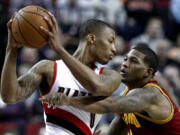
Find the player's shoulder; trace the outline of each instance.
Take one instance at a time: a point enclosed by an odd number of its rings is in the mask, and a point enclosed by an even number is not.
[[[42,60],[38,62],[32,67],[31,71],[37,73],[43,74],[44,73],[53,71],[54,67],[54,61],[50,60]]]
[[[109,67],[101,67],[103,68],[103,72],[101,73],[106,74],[119,74],[116,70],[108,68]]]
[[[145,90],[158,95],[159,94],[161,93],[161,89],[160,91],[161,87],[160,89],[159,85],[155,85],[157,84],[153,85],[148,85],[147,87],[143,88]]]
[[[120,73],[115,70],[105,67],[102,72],[102,74],[110,76],[115,76],[119,78],[121,78],[120,75]]]

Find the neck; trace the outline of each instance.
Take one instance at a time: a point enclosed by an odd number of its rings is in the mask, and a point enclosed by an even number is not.
[[[74,54],[73,56],[79,60],[81,62],[91,68],[95,67],[95,64],[94,59],[93,59],[90,51],[88,45],[87,45],[84,43],[80,43],[78,48]]]
[[[127,82],[125,83],[128,89],[131,90],[137,88],[142,88],[147,82],[151,80],[150,76],[149,78],[148,78],[141,80],[137,81]]]

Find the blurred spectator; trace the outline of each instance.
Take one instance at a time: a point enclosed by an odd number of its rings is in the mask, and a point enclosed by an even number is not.
[[[124,55],[124,54],[128,52],[126,51],[128,51],[130,47],[129,46],[125,41],[123,38],[123,37],[117,35],[116,38],[115,43],[116,51],[116,55]]]
[[[171,40],[175,40],[176,37],[180,30],[180,16],[179,12],[180,6],[180,0],[171,0],[170,3],[169,7],[170,11],[169,12],[170,16],[168,17],[170,17],[170,21],[171,23],[168,27],[172,28],[171,29],[170,34],[169,33]]]
[[[21,58],[21,63],[26,64],[30,66],[34,65],[39,59],[38,49],[35,49],[23,47],[21,50],[21,54],[20,52]]]
[[[157,72],[155,76],[154,75],[154,79],[158,81],[158,82],[167,92],[173,101],[178,107],[180,110],[180,103],[178,99],[178,95],[177,95],[173,86],[169,80],[169,78],[165,75],[160,72]]]
[[[57,18],[59,22],[63,32],[66,33],[73,34],[71,35],[76,35],[78,30],[78,26],[82,23],[81,19],[82,17],[81,12],[82,14],[82,9],[78,2],[78,0],[68,0],[64,1],[58,0],[57,3]]]
[[[145,26],[147,22],[149,19],[150,18],[155,15],[155,4],[153,0],[127,0],[125,4],[126,6],[127,13],[129,17],[134,19],[135,23],[139,25]]]
[[[124,26],[118,26],[117,29],[118,34],[123,36],[126,41],[128,41],[135,37],[143,32],[144,32],[144,30],[148,20],[152,17],[155,16],[155,8],[154,1],[150,0],[124,0],[125,2],[125,7],[127,14],[127,18]]]
[[[19,135],[24,135],[24,133],[26,122],[28,119],[27,113],[26,109],[27,110],[26,106],[24,102],[22,102],[12,105],[7,105],[3,108],[1,108],[0,115],[0,122],[14,122],[16,123],[18,127],[18,131]]]
[[[121,0],[93,0],[96,2],[94,2],[95,18],[102,20],[111,24],[112,25],[124,25],[126,20],[127,14],[126,16],[126,12],[124,6],[124,5]]]
[[[180,104],[180,97],[179,99],[180,95],[180,71],[178,67],[177,69],[177,67],[172,65],[168,65],[165,69],[164,74],[169,80],[170,81],[172,86],[173,86],[175,94],[177,95],[179,102]]]
[[[169,64],[172,64],[172,60],[171,62],[170,59],[168,57],[167,53],[170,49],[172,46],[170,40],[169,40],[165,38],[161,39],[156,40],[155,45],[154,43],[155,47],[156,48],[154,48],[157,55],[159,59],[159,71],[162,72],[163,72],[164,68]]]
[[[177,62],[178,64],[179,62],[179,65],[180,65],[180,33],[177,35],[176,41],[174,47],[171,48],[168,53],[169,58]]]
[[[148,44],[151,49],[155,50],[155,44],[153,43],[157,42],[155,41],[163,37],[163,26],[162,21],[158,18],[151,18],[148,22],[148,24],[147,24],[145,32],[140,35],[141,36],[135,37],[135,38],[131,40],[130,45],[134,45],[140,42],[144,42],[144,43]]]
[[[54,5],[53,6],[53,1],[51,0],[24,0],[26,1],[22,0],[10,0],[10,9],[9,11],[11,16],[15,11],[17,11],[22,8],[29,5],[38,5],[45,8],[53,13],[55,12],[54,9],[55,11],[55,7],[53,7]]]

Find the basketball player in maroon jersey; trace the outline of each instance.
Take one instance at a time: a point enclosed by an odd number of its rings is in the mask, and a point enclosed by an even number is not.
[[[47,102],[51,105],[55,107],[61,105],[67,105],[73,106],[86,111],[94,113],[113,113],[117,114],[111,124],[110,129],[106,135],[180,135],[180,113],[177,107],[173,102],[167,93],[164,88],[161,87],[153,77],[157,69],[158,59],[155,53],[149,48],[145,44],[139,43],[138,45],[131,49],[131,51],[126,55],[122,64],[121,71],[122,81],[127,87],[121,96],[114,96],[108,97],[103,100],[99,97],[91,96],[93,97],[88,97],[68,98],[65,94],[57,93],[51,95],[47,95],[41,98],[42,101]]]
[[[108,24],[104,22],[97,20],[90,20],[86,22],[81,26],[80,31],[80,42],[77,50],[74,54],[74,56],[72,56],[62,47],[60,38],[61,37],[58,25],[54,16],[50,14],[50,19],[45,18],[45,19],[50,27],[51,31],[48,31],[42,27],[42,32],[46,33],[49,37],[50,43],[51,48],[60,56],[61,60],[54,61],[46,60],[41,61],[36,64],[26,73],[18,78],[16,72],[16,60],[18,47],[18,43],[16,43],[11,33],[12,18],[8,23],[8,40],[6,52],[5,61],[3,67],[1,79],[1,95],[4,102],[10,104],[14,104],[18,102],[23,101],[29,97],[37,89],[39,89],[41,96],[50,93],[57,92],[57,91],[68,94],[70,96],[86,96],[90,95],[107,96],[111,95],[116,89],[119,85],[121,80],[120,75],[116,71],[106,68],[100,68],[94,63],[98,62],[101,64],[105,64],[109,62],[113,57],[116,51],[115,46],[115,32],[112,27]],[[96,125],[100,118],[100,117],[94,115],[76,108],[68,107],[63,108],[59,107],[58,109],[54,110],[47,108],[47,104],[43,104],[45,112],[46,135],[75,135],[73,134],[82,135],[92,135]],[[57,76],[62,74],[62,72],[63,76]]]

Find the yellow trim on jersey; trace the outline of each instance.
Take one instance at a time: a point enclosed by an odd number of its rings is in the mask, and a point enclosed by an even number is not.
[[[174,108],[172,103],[168,96],[165,94],[161,87],[156,84],[152,83],[149,83],[142,88],[144,88],[149,86],[153,86],[159,89],[162,94],[168,99],[171,105],[171,113],[169,117],[164,120],[155,120],[143,115],[139,113],[134,113],[140,117],[142,117],[142,118],[155,123],[160,124],[164,124],[168,122],[173,118],[174,112]]]
[[[121,95],[122,96],[126,96],[127,92],[128,92],[128,88],[126,86],[126,88]]]

